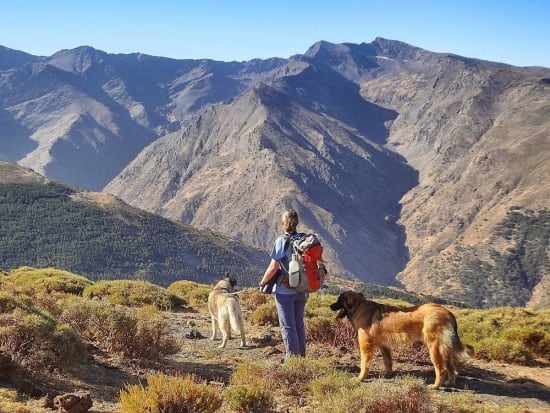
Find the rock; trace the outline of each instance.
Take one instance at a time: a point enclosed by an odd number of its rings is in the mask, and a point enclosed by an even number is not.
[[[40,385],[30,380],[26,379],[22,379],[19,383],[17,387],[18,392],[25,394],[31,397],[36,399],[42,397],[44,391]]]
[[[54,397],[54,406],[58,408],[59,412],[66,413],[86,413],[92,407],[93,403],[91,399],[90,394],[85,394],[81,395],[68,393]]]
[[[14,375],[16,373],[17,367],[12,358],[9,354],[4,352],[0,351],[0,381],[7,381],[11,379]]]
[[[189,339],[201,339],[205,337],[198,331],[199,330],[193,329],[185,333],[185,337]]]
[[[60,393],[56,391],[51,391],[46,394],[42,401],[42,405],[41,406],[45,408],[55,409],[55,406],[54,401],[55,397],[59,396]]]

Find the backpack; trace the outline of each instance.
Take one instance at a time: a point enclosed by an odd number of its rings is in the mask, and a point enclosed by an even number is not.
[[[290,242],[292,249],[292,258],[288,265],[289,283],[291,287],[300,292],[314,292],[319,290],[323,284],[326,274],[326,270],[322,258],[322,246],[316,234],[302,234],[291,239]]]

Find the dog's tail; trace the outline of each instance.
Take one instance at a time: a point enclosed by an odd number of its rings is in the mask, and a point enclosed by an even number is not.
[[[238,302],[235,296],[235,300],[231,302],[232,308],[233,306],[232,311],[229,311],[229,317],[231,328],[232,330],[236,332],[240,332],[243,326],[242,323],[243,323],[242,312]]]
[[[458,326],[456,320],[453,314],[452,321],[452,328],[450,336],[451,341],[451,345],[456,355],[463,357],[472,357],[474,354],[474,349],[472,345],[462,343],[458,333]]]

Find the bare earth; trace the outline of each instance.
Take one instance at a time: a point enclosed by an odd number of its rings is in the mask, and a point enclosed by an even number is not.
[[[219,386],[229,382],[233,369],[240,363],[247,360],[271,360],[282,363],[283,348],[277,328],[253,325],[245,319],[249,348],[239,349],[240,340],[235,338],[229,341],[226,349],[218,349],[219,341],[210,341],[210,319],[205,310],[194,312],[166,313],[172,327],[170,333],[182,341],[181,351],[161,363],[152,363],[146,367],[128,365],[122,366],[115,360],[102,360],[98,357],[74,375],[76,379],[59,378],[57,386],[65,391],[89,391],[94,403],[90,413],[116,413],[119,407],[118,400],[120,390],[126,385],[146,378],[147,374],[161,370],[170,373],[194,373]],[[550,365],[528,367],[489,363],[478,360],[470,360],[463,366],[455,389],[438,389],[442,398],[454,391],[473,391],[478,399],[495,411],[514,406],[519,412],[550,413]],[[394,370],[396,375],[407,374],[424,379],[428,385],[434,380],[433,369],[426,352],[420,345],[413,361],[408,351],[406,359],[401,353],[394,354]],[[312,344],[308,346],[308,354],[315,357],[335,357],[337,367],[355,376],[359,370],[359,351],[334,350],[329,355],[327,349]],[[362,384],[368,386],[369,381],[380,379],[383,371],[382,359],[378,356],[374,359],[367,381]],[[52,410],[39,408],[40,401],[32,400],[27,403],[36,412],[51,412]],[[306,413],[312,411],[306,407],[294,411]],[[266,342],[265,337],[270,334],[273,340]]]

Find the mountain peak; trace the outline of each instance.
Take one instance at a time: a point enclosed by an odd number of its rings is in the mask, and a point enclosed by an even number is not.
[[[374,46],[378,49],[380,53],[390,58],[398,60],[414,58],[420,52],[424,50],[400,41],[387,39],[379,37],[376,37],[372,44]]]
[[[48,63],[65,71],[73,73],[85,73],[92,65],[103,61],[107,53],[95,49],[89,46],[80,46],[76,48],[61,50],[53,55],[48,59]]]
[[[349,51],[349,47],[344,44],[337,44],[331,43],[327,41],[319,41],[311,46],[303,56],[311,58],[318,57],[322,57],[330,55],[334,55],[343,54]]]

